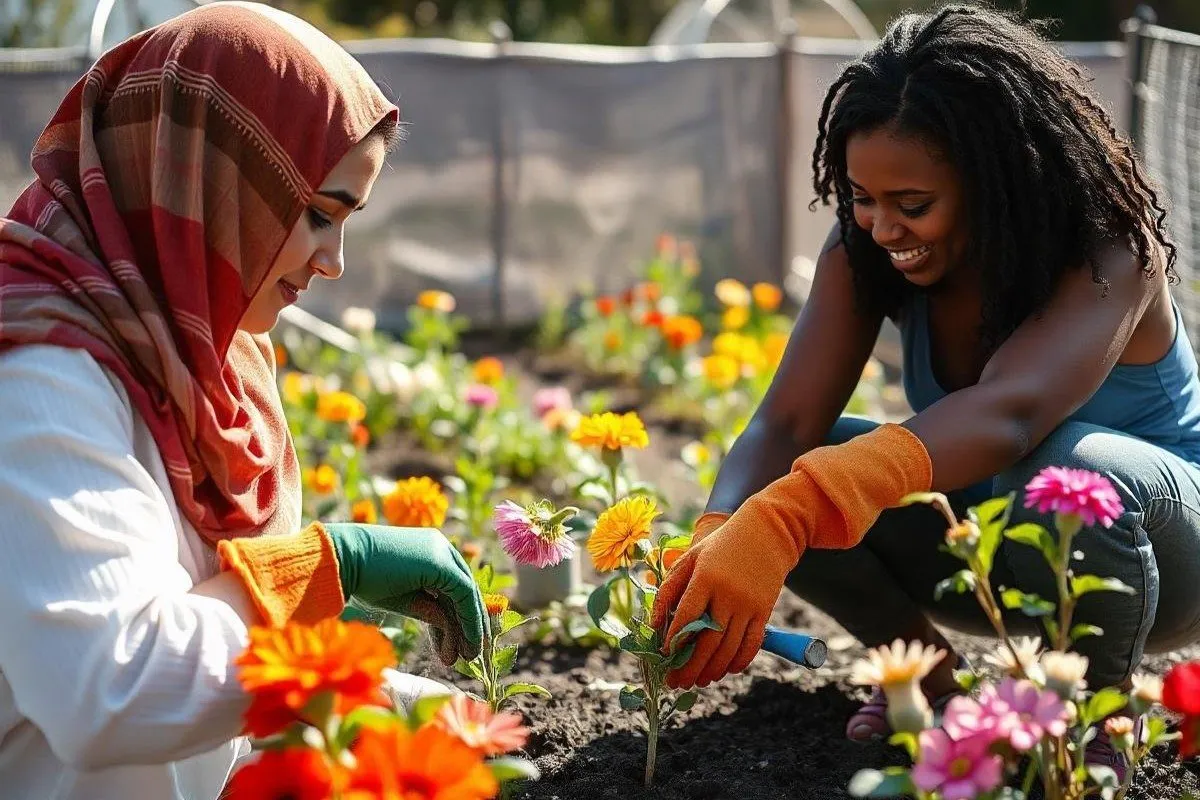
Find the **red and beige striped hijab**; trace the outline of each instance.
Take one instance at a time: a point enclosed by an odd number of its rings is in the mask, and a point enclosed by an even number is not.
[[[383,118],[399,114],[359,64],[331,40],[304,22],[264,5],[231,2],[206,5],[128,40],[104,55],[70,91],[35,145],[31,162],[37,177],[0,222],[0,350],[36,342],[84,349],[117,375],[158,443],[176,500],[184,516],[211,543],[229,537],[289,532],[298,526],[301,485],[295,455],[279,401],[269,340],[238,331],[238,324],[292,228],[331,168]]]

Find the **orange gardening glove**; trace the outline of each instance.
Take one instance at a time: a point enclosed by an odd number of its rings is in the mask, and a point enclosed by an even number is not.
[[[222,540],[218,545],[222,569],[233,571],[241,580],[266,625],[279,628],[290,621],[309,625],[325,618],[338,616],[345,606],[336,551],[329,535],[321,525],[315,523],[294,534]]]
[[[845,549],[855,546],[884,509],[894,506],[909,493],[930,490],[933,470],[924,444],[906,428],[889,423],[840,445],[819,447],[796,459],[790,473],[748,498],[732,516],[689,548],[672,569],[657,594],[651,624],[661,630],[671,609],[675,612],[664,640],[670,642],[681,628],[707,611],[721,630],[705,630],[697,637],[695,651],[688,663],[668,675],[668,685],[674,688],[705,686],[731,672],[744,671],[762,646],[764,630],[787,577],[806,548]]]
[[[722,525],[731,515],[730,513],[717,511],[711,511],[703,514],[694,522],[691,546],[694,546]]]

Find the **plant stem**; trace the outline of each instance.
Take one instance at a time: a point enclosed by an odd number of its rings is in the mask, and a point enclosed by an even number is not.
[[[619,499],[618,495],[619,477],[619,459],[611,459],[609,466],[610,475],[611,493],[612,502],[615,506]]]
[[[644,661],[639,659],[640,668],[642,675],[644,688],[646,693],[645,708],[648,719],[648,741],[647,758],[644,779],[644,786],[648,788],[652,785],[656,764],[657,742],[659,731],[659,689]]]
[[[483,661],[483,673],[485,677],[485,687],[488,703],[493,713],[498,713],[499,707],[498,688],[495,673],[494,657],[495,645],[494,637],[485,635],[481,657]]]

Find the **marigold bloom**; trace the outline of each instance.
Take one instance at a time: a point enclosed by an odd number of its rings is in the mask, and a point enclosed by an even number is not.
[[[401,800],[489,800],[497,795],[499,785],[481,754],[438,725],[426,724],[414,732],[401,724],[384,730],[364,726],[352,750],[356,765],[342,800],[375,800],[382,798]]]
[[[330,494],[336,490],[338,483],[338,476],[335,470],[329,465],[322,464],[314,468],[306,468],[304,476],[306,485],[316,493],[322,495]]]
[[[641,320],[642,326],[648,328],[660,328],[664,322],[665,318],[663,313],[657,309],[653,309],[644,313]]]
[[[251,627],[248,646],[236,659],[239,681],[252,699],[246,714],[246,731],[253,736],[267,736],[278,732],[300,718],[300,714],[314,697],[327,692],[334,693],[336,710],[341,714],[363,704],[387,705],[380,689],[383,669],[397,666],[392,644],[375,628],[358,622],[344,622],[334,617],[311,626],[290,623],[282,628]]]
[[[512,501],[505,501],[495,506],[492,521],[503,549],[515,562],[542,568],[555,565],[576,553],[577,546],[564,525],[565,518],[557,518],[556,512],[545,502],[525,508]]]
[[[741,375],[741,368],[737,361],[729,356],[720,354],[714,354],[703,358],[702,367],[705,377],[712,386],[719,390],[726,390],[736,384]]]
[[[911,773],[913,783],[924,792],[938,792],[937,796],[943,800],[971,800],[996,788],[1002,778],[1002,759],[988,751],[989,741],[983,737],[972,737],[962,740],[954,740],[943,730],[936,728],[919,732],[920,751],[917,763]]]
[[[351,442],[359,449],[365,449],[370,443],[370,431],[366,426],[360,422],[351,423],[350,432]]]
[[[447,314],[452,313],[456,307],[456,301],[452,294],[438,290],[427,290],[419,293],[416,303],[420,307],[431,311],[435,311]]]
[[[1058,513],[1078,516],[1086,526],[1093,526],[1098,522],[1104,527],[1111,527],[1115,519],[1123,513],[1122,503],[1116,491],[1108,479],[1092,471],[1051,466],[1044,469],[1035,476],[1025,488],[1024,508],[1036,507],[1039,513]]]
[[[676,350],[680,350],[699,341],[703,334],[702,324],[694,317],[686,315],[668,316],[664,319],[661,328],[662,334],[669,348]]]
[[[378,521],[378,512],[375,503],[369,499],[362,499],[353,503],[351,507],[351,518],[353,522],[364,524],[376,524]]]
[[[438,483],[427,476],[419,476],[397,481],[394,489],[382,499],[384,516],[391,525],[407,527],[428,527],[439,528],[444,523],[449,506],[449,502]]]
[[[609,412],[594,414],[581,418],[571,437],[572,441],[584,447],[596,447],[609,450],[619,450],[626,447],[645,448],[649,445],[648,435],[642,421],[635,411],[619,415]]]
[[[281,396],[288,403],[294,405],[301,403],[307,394],[317,389],[320,381],[309,375],[292,370],[284,373],[281,391]]]
[[[731,331],[727,331],[716,336],[713,341],[713,353],[728,356],[742,365],[757,371],[764,367],[767,362],[766,356],[762,348],[754,338],[746,335]]]
[[[719,302],[726,306],[748,306],[751,301],[751,292],[742,282],[732,278],[726,278],[717,282],[714,288],[714,293]]]
[[[596,298],[595,303],[596,309],[599,315],[603,317],[609,317],[615,312],[617,303],[615,298],[608,296],[603,296]]]
[[[729,306],[722,314],[722,328],[727,331],[734,331],[739,330],[745,326],[749,321],[749,308],[745,306]]]
[[[788,335],[783,333],[774,332],[766,335],[761,346],[762,353],[767,365],[773,368],[779,365],[785,352],[788,341]]]
[[[277,750],[264,750],[258,758],[235,771],[229,780],[227,796],[236,800],[327,800],[335,789],[333,776],[326,758],[322,752],[314,749],[297,747]]]
[[[498,616],[504,613],[509,607],[510,602],[508,597],[502,594],[496,593],[487,593],[483,595],[483,599],[487,613],[491,616]]]
[[[341,423],[358,422],[366,417],[366,408],[364,403],[352,394],[342,391],[334,391],[321,394],[318,398],[317,413],[321,419],[328,422]]]
[[[492,385],[499,382],[503,378],[505,371],[503,363],[500,359],[492,356],[488,356],[480,359],[473,364],[473,374],[475,381],[479,383]]]
[[[778,309],[782,301],[782,292],[780,288],[770,283],[760,282],[753,285],[751,292],[754,303],[762,310],[768,312],[773,312]]]
[[[288,362],[287,351],[281,344],[275,344],[273,348],[275,360],[277,368],[281,368],[286,366]]]
[[[652,523],[660,513],[653,499],[640,495],[623,499],[601,513],[587,542],[587,548],[598,572],[606,572],[631,564],[636,551],[636,544],[639,540],[650,537]]]
[[[494,714],[487,704],[459,693],[439,708],[433,723],[460,740],[469,747],[484,756],[494,756],[512,752],[525,746],[530,732],[518,714],[506,712]]]

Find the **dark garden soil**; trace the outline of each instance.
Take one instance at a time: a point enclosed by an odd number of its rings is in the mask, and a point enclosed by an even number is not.
[[[858,769],[905,763],[902,751],[883,744],[859,745],[844,739],[844,723],[866,696],[865,689],[847,683],[850,665],[864,649],[827,616],[784,591],[773,622],[823,637],[831,649],[826,666],[811,672],[762,652],[748,670],[700,691],[700,699],[690,711],[668,724],[661,736],[654,787],[643,788],[646,745],[643,714],[623,712],[617,703],[620,686],[636,680],[633,657],[616,651],[530,644],[521,648],[517,668],[510,680],[538,683],[553,692],[553,699],[521,697],[517,704],[533,731],[524,755],[534,760],[543,777],[517,790],[513,797],[546,800],[587,800],[645,798],[667,800],[800,798],[807,800],[850,797],[844,788]],[[1200,763],[1177,764],[1174,744],[1158,748],[1136,776],[1131,797],[1146,800],[1176,800],[1200,789]],[[686,432],[653,425],[650,449],[639,455],[639,474],[653,479],[668,496],[684,502],[703,502],[678,465],[679,448],[690,439]],[[373,458],[389,475],[446,474],[451,459],[430,458],[399,439],[382,445]],[[566,364],[555,368],[525,352],[504,357],[509,369],[519,374],[522,384],[563,383],[576,390],[592,387]],[[475,684],[421,655],[405,668],[468,689],[478,689]],[[987,640],[949,634],[956,648],[979,668],[992,646]],[[1161,673],[1178,661],[1200,658],[1200,647],[1146,660],[1144,670]],[[616,393],[631,408],[639,406],[637,390],[623,388]]]

